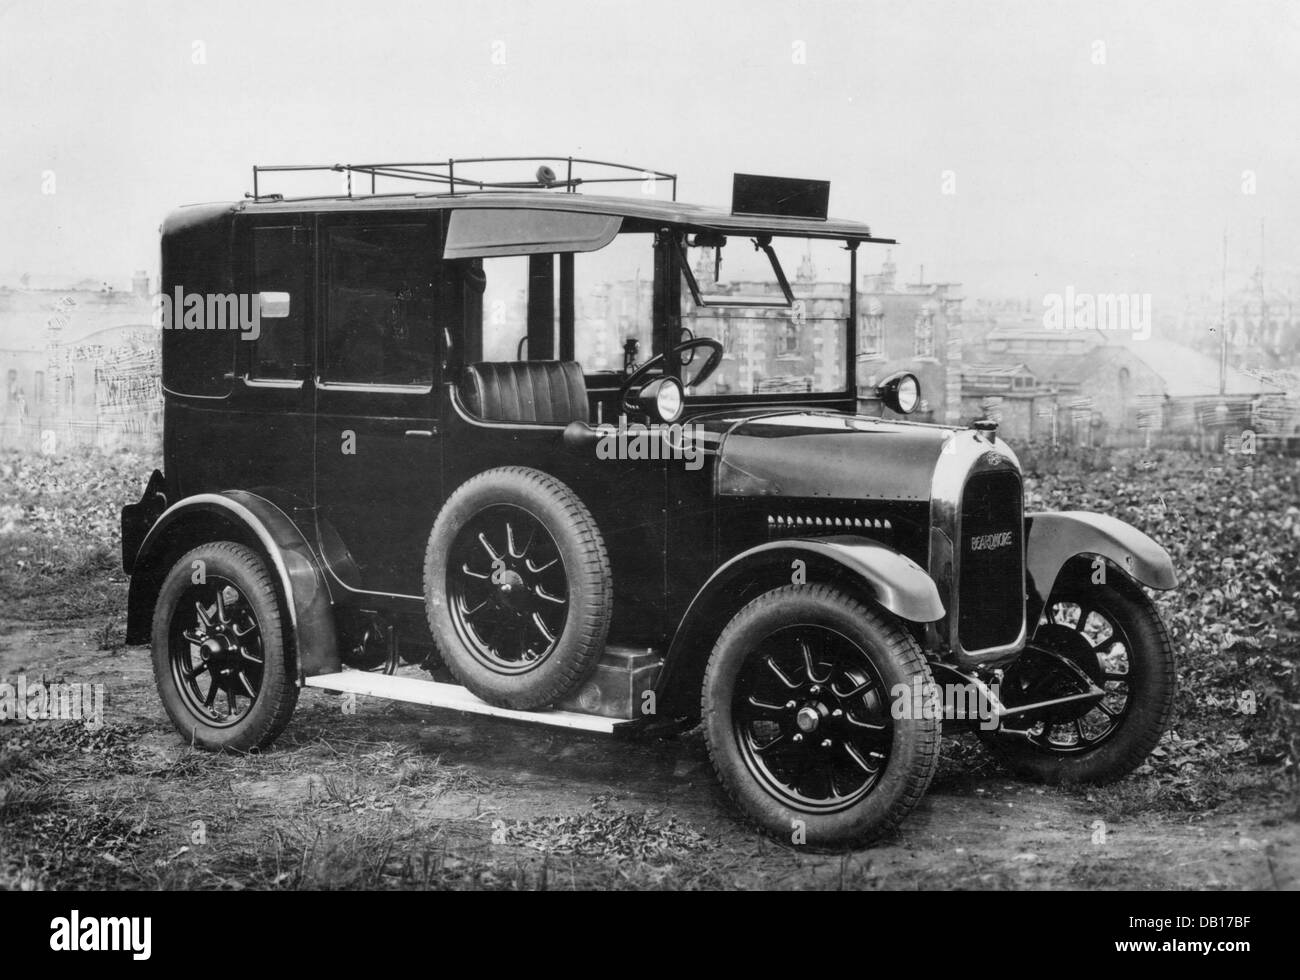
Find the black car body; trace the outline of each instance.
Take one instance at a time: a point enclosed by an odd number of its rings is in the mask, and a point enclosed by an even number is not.
[[[910,421],[884,409],[885,394],[859,390],[855,373],[856,289],[846,286],[845,316],[832,330],[842,352],[822,363],[807,390],[690,390],[675,423],[689,425],[695,466],[671,459],[601,459],[592,447],[636,400],[623,386],[632,369],[573,367],[585,320],[574,300],[574,262],[623,235],[643,242],[650,320],[636,329],[664,376],[680,376],[703,347],[678,351],[700,288],[690,273],[688,250],[751,238],[757,251],[790,238],[842,246],[849,283],[857,282],[857,249],[880,242],[864,224],[822,218],[729,212],[651,198],[593,196],[547,172],[529,189],[470,186],[457,177],[444,192],[285,200],[275,195],[177,210],[162,226],[162,290],[174,314],[163,329],[164,459],[140,502],[123,508],[123,562],[131,577],[127,640],[148,643],[164,579],[183,555],[204,542],[237,541],[264,561],[284,612],[286,656],[300,685],[355,669],[390,673],[398,663],[437,665],[423,574],[430,529],[452,493],[483,472],[521,466],[558,480],[584,503],[607,546],[614,607],[599,668],[563,702],[564,714],[589,712],[629,727],[698,721],[706,662],[725,625],[753,599],[794,582],[825,583],[872,605],[910,634],[934,673],[986,685],[1022,658],[1055,590],[1102,567],[1128,591],[1174,586],[1168,555],[1146,536],[1114,519],[1083,513],[1025,514],[1018,458],[989,425],[948,426]],[[484,268],[503,256],[523,256],[528,275],[527,315],[512,359],[485,360]],[[241,296],[288,295],[288,315],[262,321],[260,333],[183,322],[188,297]],[[1097,687],[1024,699],[1026,721],[1047,702],[1101,697]],[[780,308],[792,293],[777,260],[770,306]],[[388,169],[358,167],[347,175],[399,176]]]

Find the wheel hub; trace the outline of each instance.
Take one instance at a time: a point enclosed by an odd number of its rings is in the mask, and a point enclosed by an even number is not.
[[[229,658],[234,650],[233,644],[227,637],[215,633],[208,635],[200,646],[200,654],[205,661],[223,661]]]
[[[528,592],[527,584],[523,576],[513,569],[507,568],[501,568],[493,574],[493,581],[496,586],[498,597],[502,604],[513,611],[519,612],[524,611],[525,602]]]
[[[797,711],[795,719],[798,729],[806,735],[816,731],[822,718],[826,713],[825,707],[819,703],[815,707],[807,705]]]

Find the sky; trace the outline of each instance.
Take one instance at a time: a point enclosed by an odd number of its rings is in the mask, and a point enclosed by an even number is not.
[[[1300,2],[912,2],[769,0],[634,3],[526,2],[289,2],[0,0],[0,283],[70,281],[85,275],[125,285],[136,268],[156,273],[158,224],[169,209],[188,202],[239,199],[250,187],[250,165],[537,154],[587,156],[676,172],[682,200],[726,206],[735,171],[830,179],[832,215],[866,221],[878,235],[900,239],[893,255],[905,280],[962,282],[967,296],[1039,299],[1062,291],[1153,293],[1159,315],[1190,297],[1217,301],[1226,233],[1231,287],[1244,285],[1263,259],[1270,288],[1300,292]],[[862,271],[875,271],[884,254],[864,254]]]

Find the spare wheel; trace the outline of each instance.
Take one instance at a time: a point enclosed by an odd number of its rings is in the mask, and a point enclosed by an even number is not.
[[[424,567],[424,596],[430,629],[449,671],[473,694],[494,705],[526,710],[545,707],[565,697],[589,677],[604,649],[613,607],[611,572],[604,541],[588,509],[567,485],[536,469],[504,466],[474,476],[451,495],[437,517],[428,542]]]

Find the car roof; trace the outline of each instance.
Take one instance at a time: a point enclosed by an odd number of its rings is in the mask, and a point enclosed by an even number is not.
[[[252,214],[293,213],[361,213],[372,211],[479,209],[517,209],[562,211],[615,216],[728,233],[845,240],[891,244],[896,241],[873,236],[869,226],[857,221],[733,214],[723,209],[669,200],[543,191],[489,191],[468,193],[412,193],[330,197],[252,199],[223,206],[202,207],[208,216],[214,211],[237,211]],[[173,213],[163,231],[200,217],[186,208]]]

